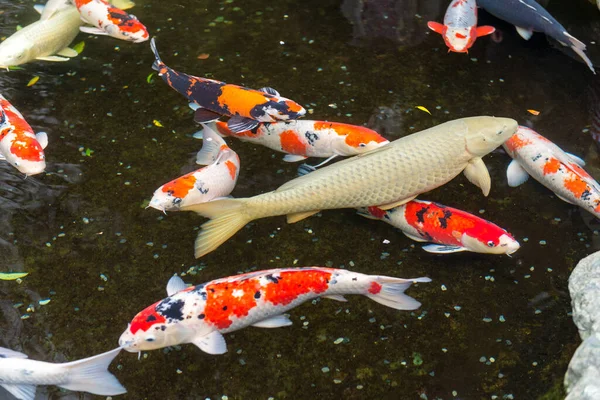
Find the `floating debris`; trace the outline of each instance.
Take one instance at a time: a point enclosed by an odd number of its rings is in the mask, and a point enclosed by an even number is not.
[[[0,280],[16,280],[24,277],[28,275],[28,273],[0,273]]]

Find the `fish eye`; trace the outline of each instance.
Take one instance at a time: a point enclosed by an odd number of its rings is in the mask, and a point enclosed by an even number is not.
[[[488,247],[494,247],[494,245],[495,245],[493,241],[488,241],[487,244]]]
[[[359,147],[366,147],[366,144],[365,143],[361,143],[360,142]]]
[[[145,340],[148,342],[152,342],[156,339],[153,337],[147,337]]]
[[[19,162],[15,161],[14,164],[15,166],[19,166]]]

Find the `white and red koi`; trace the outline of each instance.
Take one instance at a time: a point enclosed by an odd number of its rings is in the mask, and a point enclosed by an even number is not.
[[[453,0],[448,7],[443,20],[444,24],[437,23],[432,21],[428,22],[428,27],[432,30],[442,35],[446,44],[450,51],[462,53],[463,52],[468,52],[478,37],[492,34],[496,29],[491,26],[483,26],[477,27],[477,7],[476,0]]]
[[[529,128],[519,126],[517,132],[502,146],[513,159],[507,170],[508,185],[512,187],[518,186],[526,181],[530,175],[543,185],[555,193],[555,195],[566,202],[579,206],[595,216],[600,218],[600,185],[582,168],[585,164],[580,158],[565,152],[551,141]]]
[[[48,140],[46,133],[41,132],[36,135],[31,127],[26,121],[20,112],[13,106],[4,97],[0,95],[0,160],[5,160],[21,172],[27,175],[33,175],[38,174],[44,171],[46,167],[45,156],[43,149],[47,146]]]
[[[306,110],[299,104],[289,99],[283,97],[274,89],[267,87],[257,90],[210,79],[198,77],[175,71],[166,65],[160,58],[153,38],[151,42],[151,48],[155,56],[155,61],[152,67],[165,82],[175,90],[186,97],[190,103],[190,107],[195,110],[194,120],[199,123],[205,123],[215,121],[222,116],[231,116],[227,123],[228,127],[231,131],[240,132],[255,128],[261,122],[272,122],[297,119],[305,114]]]
[[[81,14],[81,19],[95,27],[81,27],[80,30],[86,33],[98,35],[107,35],[119,39],[138,43],[143,42],[149,39],[149,34],[145,26],[134,16],[112,5],[108,1],[102,0],[72,0]]]
[[[488,221],[466,212],[432,202],[426,201],[414,200],[400,206],[386,211],[376,207],[371,207],[359,209],[359,214],[368,218],[381,220],[400,229],[407,237],[420,242],[431,242],[436,243],[424,246],[424,250],[433,253],[450,253],[464,251],[491,254],[505,254],[510,255],[519,249],[520,245],[506,230]]]
[[[224,354],[227,350],[223,334],[231,332],[250,326],[266,328],[274,328],[292,325],[292,321],[283,313],[311,299],[323,297],[345,302],[344,294],[361,294],[383,305],[400,310],[413,310],[421,306],[419,302],[403,293],[414,282],[431,282],[429,278],[404,279],[384,276],[366,275],[341,269],[314,267],[301,268],[264,270],[216,280],[197,286],[187,287],[179,277],[172,277],[167,286],[168,297],[148,307],[137,314],[119,339],[120,346],[129,352],[137,352],[181,344],[192,343],[209,354]]]
[[[320,166],[338,156],[353,156],[367,152],[389,143],[389,141],[374,131],[365,127],[333,122],[304,120],[293,120],[270,123],[262,123],[252,130],[233,132],[227,127],[227,123],[219,121],[213,125],[216,131],[221,135],[235,137],[241,140],[259,144],[279,152],[287,153],[283,160],[289,162],[295,162],[304,160],[309,157],[328,158]]]
[[[225,142],[218,134],[206,125],[203,146],[197,157],[197,163],[207,166],[182,176],[158,188],[154,194],[148,206],[164,212],[169,211],[177,211],[181,207],[201,203],[228,196],[235,187],[239,173],[240,165],[240,160],[238,156]]]

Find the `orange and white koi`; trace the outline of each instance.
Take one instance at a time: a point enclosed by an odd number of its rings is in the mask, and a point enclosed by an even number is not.
[[[153,38],[151,42],[151,48],[155,56],[155,61],[152,68],[157,71],[166,83],[185,97],[190,101],[190,107],[195,110],[194,120],[199,123],[213,122],[222,116],[231,116],[227,123],[229,129],[234,132],[240,132],[253,129],[261,122],[272,122],[297,119],[306,113],[305,109],[297,103],[281,96],[275,89],[269,88],[255,90],[214,80],[194,76],[175,71],[164,64],[160,58]]]
[[[496,29],[491,26],[483,26],[477,27],[477,7],[476,0],[453,0],[448,7],[443,20],[444,24],[437,23],[432,21],[428,22],[428,27],[441,35],[450,51],[462,53],[467,52],[472,46],[478,37],[492,34]]]
[[[228,196],[234,188],[238,178],[240,166],[240,160],[238,156],[215,131],[206,125],[203,146],[197,156],[197,163],[207,166],[182,176],[158,188],[154,194],[148,206],[164,212],[169,211],[177,211],[181,207],[201,203]]]
[[[48,140],[46,132],[40,132],[36,135],[31,127],[26,121],[23,116],[10,102],[0,95],[0,160],[5,160],[21,172],[27,175],[33,175],[38,174],[44,171],[46,167],[44,148],[47,146]]]
[[[371,207],[359,209],[358,213],[368,218],[381,220],[400,229],[408,237],[419,242],[431,242],[436,243],[423,246],[423,250],[432,253],[449,253],[467,251],[490,254],[505,254],[510,255],[519,249],[520,245],[506,230],[488,221],[466,212],[436,203],[427,201],[414,200],[395,208],[383,211],[380,207]]]
[[[519,126],[517,132],[502,146],[513,159],[507,170],[508,185],[512,187],[518,186],[525,182],[530,175],[544,186],[553,191],[556,196],[568,203],[576,205],[591,213],[596,217],[600,217],[600,185],[582,167],[586,165],[580,158],[565,152],[551,141],[529,128]]]
[[[345,294],[361,294],[381,304],[399,310],[413,310],[421,306],[419,302],[403,293],[414,282],[431,282],[429,278],[404,279],[377,275],[366,275],[341,269],[314,267],[301,268],[264,270],[215,280],[197,286],[187,287],[180,277],[172,277],[167,286],[168,297],[148,307],[136,315],[119,339],[120,346],[130,352],[138,352],[182,344],[193,343],[208,354],[224,354],[227,350],[223,334],[251,326],[265,328],[274,328],[288,326],[293,322],[283,313],[309,300],[320,297],[346,302]]]
[[[112,5],[108,1],[102,0],[72,0],[81,14],[81,19],[87,23],[93,25],[93,27],[82,27],[79,29],[83,32],[96,35],[107,35],[119,39],[139,43],[148,40],[149,36],[147,29],[136,17]]]
[[[287,162],[295,162],[304,160],[309,157],[328,158],[320,166],[338,156],[354,156],[380,147],[390,142],[373,130],[360,126],[334,122],[302,120],[293,120],[270,123],[262,123],[252,130],[240,132],[232,132],[227,126],[226,122],[218,121],[212,125],[220,135],[225,136],[235,137],[241,140],[262,145],[279,152],[287,153],[283,159]]]

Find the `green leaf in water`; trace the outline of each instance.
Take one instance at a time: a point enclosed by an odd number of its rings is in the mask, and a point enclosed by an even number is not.
[[[0,273],[0,280],[15,280],[21,278],[22,278],[28,275],[28,273]]]
[[[85,152],[85,156],[91,157],[91,156],[94,151],[89,148],[86,148]]]
[[[17,25],[16,27],[16,31],[19,31],[20,30],[24,28],[20,25]]]
[[[79,54],[84,50],[85,46],[85,42],[83,41],[81,41],[73,46],[72,48]]]
[[[147,83],[152,83],[154,79],[153,80],[155,73],[156,72],[153,72],[149,74],[146,79]]]
[[[8,69],[11,70],[23,70],[23,68],[18,66],[9,66]]]

